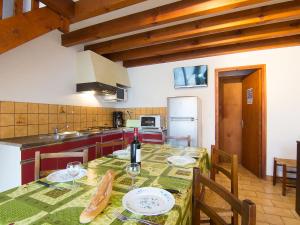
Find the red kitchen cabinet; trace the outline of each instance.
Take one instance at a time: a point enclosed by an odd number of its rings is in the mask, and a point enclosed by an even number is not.
[[[22,149],[21,153],[21,157],[22,161],[21,164],[22,184],[26,184],[34,180],[34,163],[35,151],[39,151],[42,153],[53,153],[57,152],[76,151],[82,151],[88,147],[88,157],[89,161],[96,158],[96,154],[95,143],[101,140],[101,135],[82,140],[72,141],[45,146],[40,147],[36,147],[28,149]],[[46,159],[42,161],[41,166],[42,170],[51,170],[62,169],[66,168],[67,163],[73,161],[80,161],[80,158],[66,158],[62,159]]]
[[[163,142],[163,137],[162,133],[139,133],[138,139],[139,137],[140,142],[145,143],[162,144]],[[133,132],[125,132],[124,135],[124,139],[127,140],[128,143],[131,143],[133,140]]]
[[[121,132],[115,133],[111,133],[103,134],[102,136],[101,143],[108,143],[113,141],[117,141],[124,140],[125,137],[123,131]],[[123,147],[121,144],[120,146],[108,147],[104,147],[102,150],[103,156],[105,156],[109,154],[112,154],[113,152],[114,151],[122,149]]]
[[[21,157],[22,161],[21,164],[22,172],[21,170],[22,178],[22,184],[28,183],[34,180],[34,162],[35,152],[39,151],[42,153],[52,153],[56,152],[77,151],[82,151],[88,147],[88,160],[90,161],[96,158],[96,148],[95,146],[96,142],[109,142],[115,140],[123,140],[123,131],[117,131],[119,132],[106,133],[81,140],[76,140],[44,146],[25,149],[22,149],[21,153]],[[66,168],[67,163],[73,161],[80,161],[80,158],[76,159],[77,158],[66,158],[62,159],[46,159],[42,161],[41,166],[42,170],[51,170],[62,169]],[[105,155],[110,154],[117,149],[107,148],[102,150],[104,150]],[[116,146],[121,149],[123,146]]]

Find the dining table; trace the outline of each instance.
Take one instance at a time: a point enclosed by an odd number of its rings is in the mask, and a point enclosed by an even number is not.
[[[142,144],[141,151],[142,155],[141,166],[141,173],[136,179],[135,185],[139,187],[156,187],[168,190],[176,190],[177,192],[173,194],[175,201],[174,207],[168,212],[162,215],[150,216],[145,216],[131,213],[122,207],[122,198],[128,192],[131,185],[131,179],[127,174],[125,169],[129,162],[129,158],[117,158],[111,155],[90,161],[85,167],[87,171],[87,175],[80,179],[76,180],[76,187],[72,186],[72,182],[58,183],[52,183],[61,189],[46,187],[35,181],[0,193],[0,225],[7,225],[12,224],[17,225],[73,225],[80,224],[79,219],[81,213],[89,203],[97,188],[97,185],[107,170],[113,170],[115,174],[112,195],[106,208],[89,224],[106,225],[113,225],[124,224],[128,225],[139,224],[138,222],[130,221],[123,222],[116,218],[115,213],[117,212],[131,218],[139,218],[149,220],[158,224],[165,225],[182,225],[191,224],[191,216],[193,167],[200,167],[204,174],[208,172],[210,165],[209,155],[207,149],[203,148],[191,148],[187,149],[174,147],[166,144],[161,145],[155,144]],[[196,163],[185,166],[175,166],[168,163],[167,158],[174,155],[179,156],[187,155],[196,158]],[[50,183],[45,178],[40,180]]]

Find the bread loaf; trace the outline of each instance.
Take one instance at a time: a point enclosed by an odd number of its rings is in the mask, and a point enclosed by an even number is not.
[[[80,216],[80,223],[84,224],[89,223],[98,215],[105,209],[109,201],[110,197],[112,193],[113,182],[115,174],[110,170],[108,170],[104,176],[102,178],[99,184],[95,194],[92,198],[90,203],[83,211]]]

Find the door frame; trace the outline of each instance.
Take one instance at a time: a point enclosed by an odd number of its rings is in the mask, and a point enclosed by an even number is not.
[[[266,108],[267,104],[266,91],[266,65],[264,64],[258,64],[260,65],[255,65],[241,66],[235,67],[221,68],[215,69],[215,145],[218,149],[219,145],[219,131],[220,133],[219,126],[219,88],[220,78],[219,74],[222,72],[236,71],[239,70],[258,69],[261,70],[262,93],[261,112],[262,110],[261,123],[262,124],[261,131],[261,162],[260,169],[261,167],[260,176],[258,177],[265,178],[266,176],[266,138],[267,132],[266,128],[267,124],[267,112]]]

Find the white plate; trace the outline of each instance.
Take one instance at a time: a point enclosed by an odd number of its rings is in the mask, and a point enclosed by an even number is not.
[[[51,182],[61,182],[59,183],[65,182],[69,182],[73,180],[73,177],[68,174],[67,169],[62,169],[64,170],[59,170],[52,173],[47,176],[47,180]],[[77,179],[79,179],[87,175],[87,170],[85,169],[80,169],[80,170],[79,174],[75,177],[75,181]]]
[[[169,192],[159,188],[149,187],[145,187],[141,188],[135,189],[126,194],[123,198],[122,203],[124,208],[131,212],[135,214],[150,216],[163,214],[169,212],[173,207],[175,203],[175,200],[172,194]]]
[[[118,158],[123,159],[128,159],[130,155],[128,150],[126,149],[124,150],[122,150],[114,151],[113,154],[115,156]]]
[[[186,166],[186,165],[195,163],[196,161],[195,159],[189,156],[172,156],[167,158],[167,161],[176,166]]]

